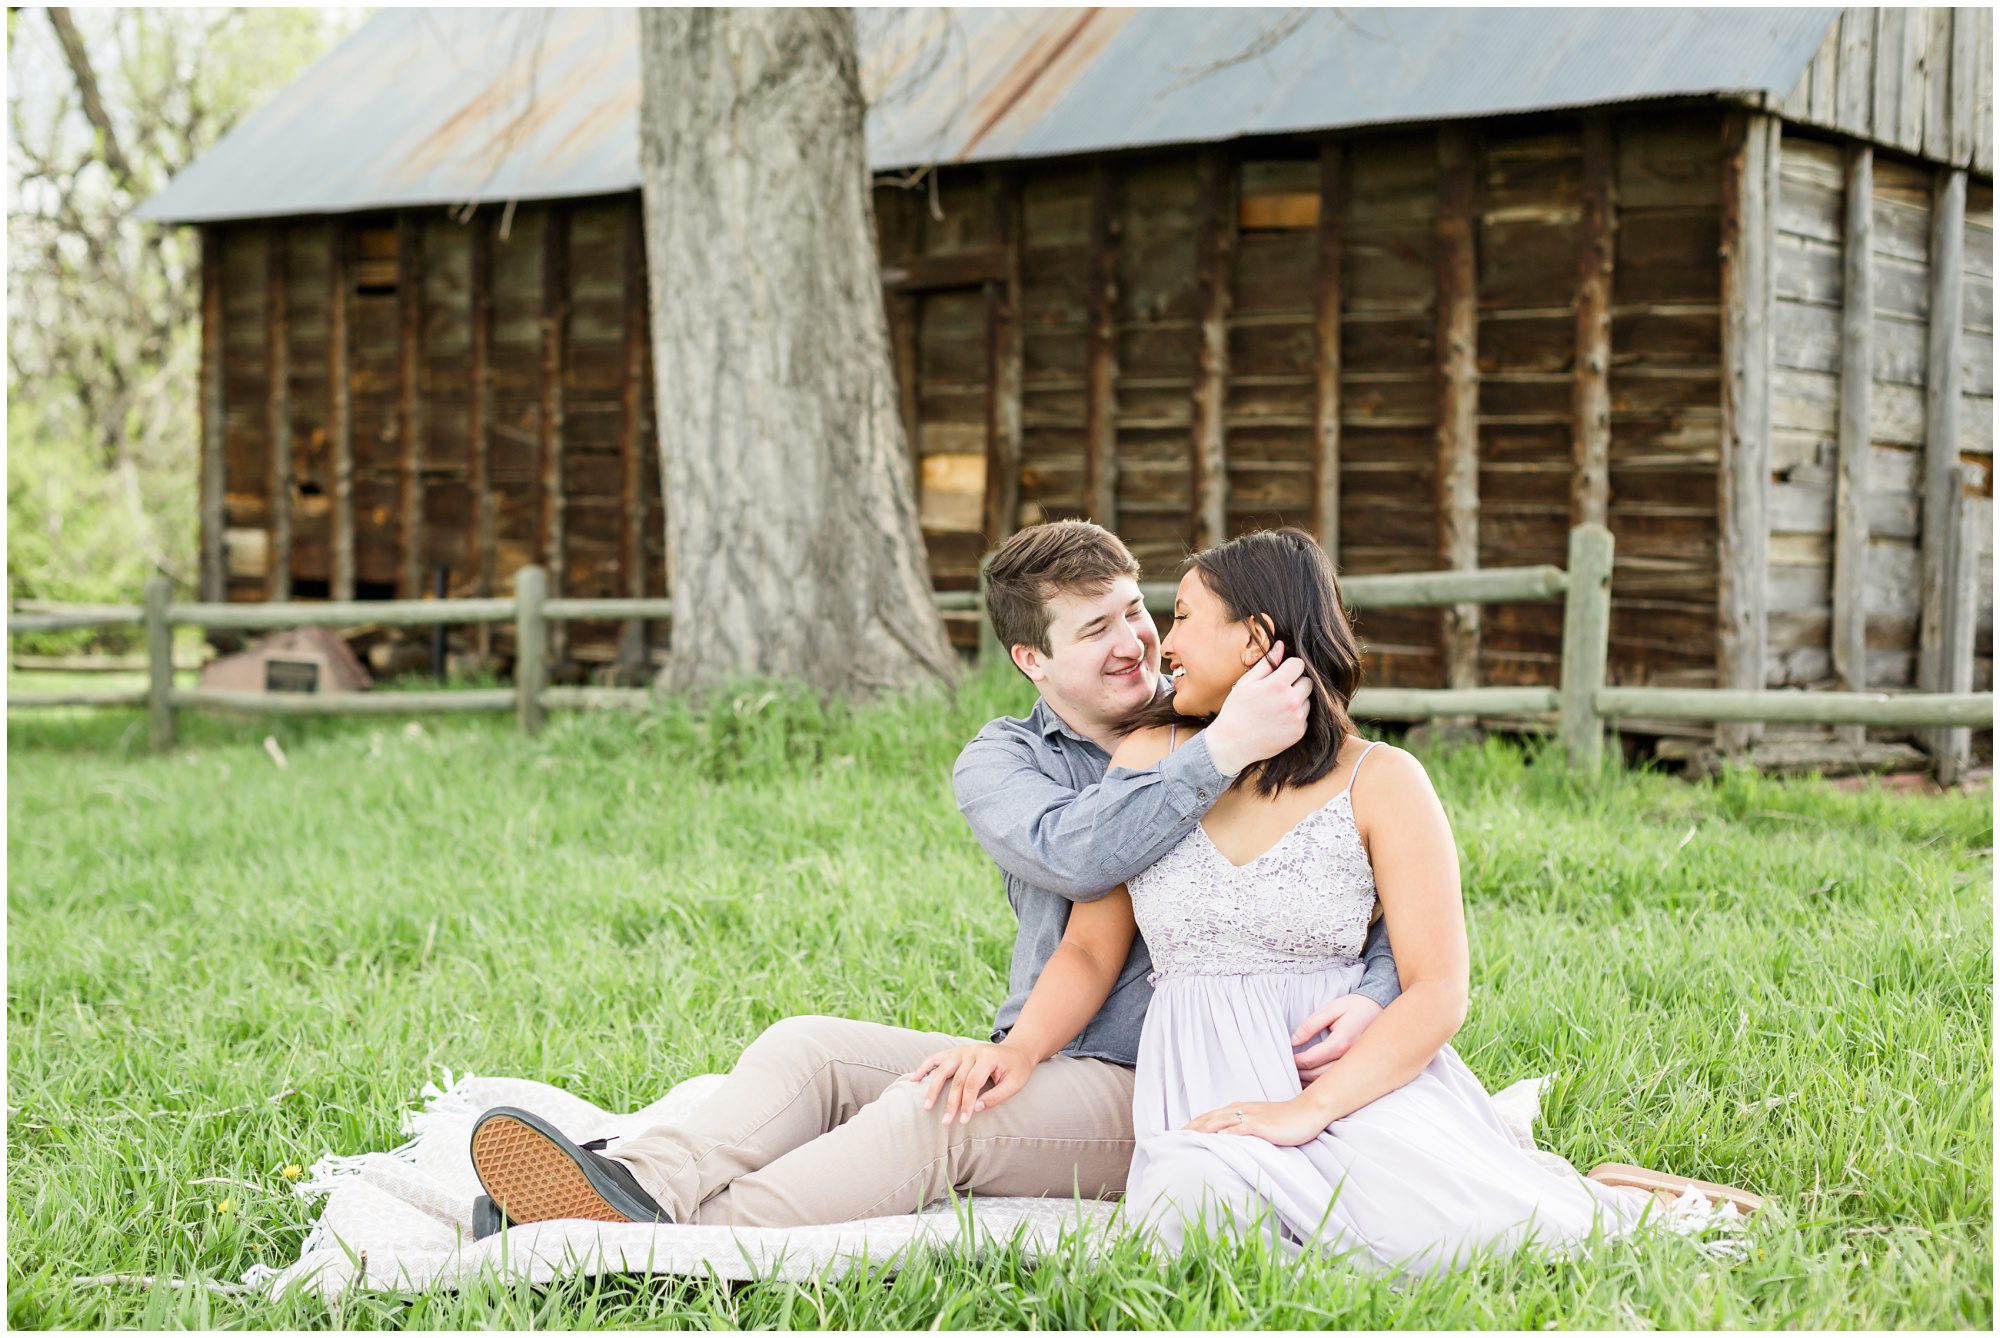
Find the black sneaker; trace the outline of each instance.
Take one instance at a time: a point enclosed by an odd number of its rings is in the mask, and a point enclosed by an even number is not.
[[[500,1107],[487,1111],[476,1121],[471,1136],[471,1154],[476,1173],[505,1224],[516,1225],[555,1219],[579,1219],[615,1222],[670,1222],[670,1216],[641,1188],[628,1167],[599,1153],[609,1140],[594,1140],[579,1147],[543,1118],[518,1108]]]
[[[506,1228],[510,1224],[489,1195],[480,1195],[475,1198],[472,1215],[472,1232],[474,1240],[483,1240]]]

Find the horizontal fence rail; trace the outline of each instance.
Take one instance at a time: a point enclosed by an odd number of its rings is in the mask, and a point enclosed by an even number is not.
[[[550,598],[543,568],[521,568],[512,597],[300,603],[172,602],[165,580],[150,581],[144,606],[25,603],[8,615],[9,634],[138,625],[147,631],[146,689],[8,694],[8,709],[55,707],[144,707],[149,712],[155,746],[173,744],[175,710],[197,709],[272,716],[364,716],[514,711],[523,730],[537,733],[550,709],[650,709],[659,699],[653,688],[554,686],[548,682],[548,623],[570,620],[655,621],[672,619],[673,599]],[[1553,717],[1572,767],[1591,772],[1601,764],[1606,722],[1626,718],[1674,721],[1796,723],[1926,729],[1992,728],[1992,693],[1877,693],[1613,687],[1606,680],[1613,545],[1607,528],[1584,524],[1571,530],[1568,565],[1351,576],[1340,581],[1343,600],[1354,610],[1564,600],[1561,681],[1558,685],[1453,689],[1365,687],[1357,691],[1350,710],[1359,719],[1412,720],[1468,716]],[[514,623],[517,653],[513,688],[366,693],[289,694],[174,687],[171,636],[175,624],[248,631],[307,627],[402,627]],[[984,614],[983,590],[934,591],[939,612]],[[1139,587],[1149,612],[1171,613],[1178,590],[1173,582],[1145,582]],[[1004,653],[982,615],[980,658]]]
[[[1652,719],[1704,722],[1744,722],[1872,725],[1894,727],[1993,727],[1994,715],[1992,694],[1885,694],[1830,692],[1794,692],[1625,687],[1600,689],[1595,695],[1598,714],[1607,718],[1641,716]]]

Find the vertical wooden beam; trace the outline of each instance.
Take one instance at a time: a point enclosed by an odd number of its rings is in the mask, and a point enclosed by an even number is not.
[[[267,431],[270,444],[270,495],[271,537],[266,575],[267,598],[275,603],[290,600],[293,539],[293,463],[289,397],[290,381],[287,273],[287,229],[280,223],[268,228],[266,337],[267,393]]]
[[[1924,101],[1922,151],[1925,156],[1941,162],[1951,162],[1951,73],[1953,50],[1953,10],[1945,6],[1921,11],[1929,27],[1924,75]]]
[[[1192,387],[1191,491],[1194,544],[1199,550],[1227,539],[1227,483],[1224,408],[1228,371],[1227,319],[1230,305],[1230,281],[1237,229],[1235,164],[1218,149],[1201,150],[1197,159],[1197,207],[1199,222],[1196,265],[1197,358]]]
[[[1721,688],[1754,691],[1764,687],[1767,639],[1768,504],[1770,480],[1773,279],[1772,275],[1773,217],[1780,121],[1766,114],[1738,110],[1726,115],[1721,231],[1722,361],[1722,436],[1724,452],[1719,475],[1718,678]],[[1718,725],[1718,746],[1727,753],[1743,753],[1762,732],[1757,724]]]
[[[467,567],[474,575],[476,596],[491,597],[494,588],[497,499],[491,486],[490,449],[493,402],[490,350],[492,330],[492,224],[486,213],[476,213],[470,222],[468,394],[469,513]],[[478,624],[477,645],[482,660],[492,654],[492,624]]]
[[[1987,113],[1979,107],[1974,96],[1977,77],[1975,62],[1978,57],[1978,24],[1982,11],[1966,7],[1948,8],[1951,26],[1949,70],[1949,110],[1948,147],[1944,158],[1954,166],[1965,167],[1971,162],[1977,124]]]
[[[175,742],[176,730],[172,701],[173,675],[173,635],[167,612],[172,593],[171,584],[164,576],[154,575],[146,581],[143,596],[143,619],[148,671],[148,710],[150,741],[155,751],[171,748]]]
[[[1896,144],[1912,153],[1922,153],[1924,145],[1924,120],[1928,97],[1929,53],[1932,11],[1927,8],[1904,9],[1904,31],[1901,52],[1901,76],[1898,91],[1898,131]]]
[[[1873,291],[1873,232],[1872,147],[1851,142],[1846,149],[1841,345],[1830,652],[1840,691],[1866,691],[1866,638],[1865,573],[1869,539],[1867,500],[1871,434]],[[1865,742],[1865,726],[1839,726],[1835,735],[1855,747]]]
[[[1972,76],[1971,117],[1973,137],[1970,166],[1990,176],[1993,166],[1994,100],[1993,75],[1994,63],[1993,32],[1993,10],[1989,7],[1973,7],[1968,11],[1972,18],[1974,54],[1971,64]]]
[[[350,371],[350,342],[352,335],[348,314],[352,291],[349,263],[350,234],[344,219],[335,218],[330,226],[327,358],[328,362],[329,430],[334,477],[331,595],[334,601],[352,601],[355,596],[355,525],[353,495],[354,473]]]
[[[1474,237],[1476,152],[1471,134],[1461,126],[1446,126],[1437,133],[1438,172],[1435,221],[1437,394],[1434,474],[1437,547],[1440,569],[1465,570],[1478,567],[1478,479],[1477,262]],[[1480,632],[1480,605],[1460,603],[1441,610],[1441,646],[1444,686],[1457,689],[1477,686]]]
[[[986,531],[989,544],[998,545],[1014,532],[1018,524],[1022,446],[1023,338],[1021,320],[1021,203],[1019,175],[1007,169],[992,168],[987,178],[994,242],[1003,257],[1004,276],[985,285],[988,355]]]
[[[1852,143],[1846,154],[1840,406],[1838,424],[1832,636],[1832,661],[1843,690],[1863,691],[1866,685],[1866,644],[1865,574],[1868,545],[1867,494],[1870,454],[1873,371],[1872,338],[1874,303],[1872,148]],[[1859,745],[1865,736],[1864,727],[1842,727],[1841,736]]]
[[[1872,73],[1873,11],[1859,6],[1844,9],[1839,20],[1839,54],[1835,98],[1835,124],[1851,134],[1866,135],[1870,129],[1873,91]]]
[[[1828,126],[1834,124],[1835,92],[1839,45],[1839,22],[1830,25],[1811,66],[1811,89],[1806,119],[1815,125]]]
[[[1953,464],[1948,481],[1950,541],[1947,568],[1947,618],[1941,691],[1960,695],[1972,691],[1978,607],[1978,559],[1981,548],[1976,509],[1967,497],[1968,473],[1962,464]],[[1959,785],[1970,766],[1970,729],[1959,727],[1940,731],[1936,759],[1937,779],[1942,786]]]
[[[419,214],[405,210],[397,216],[398,368],[399,526],[398,598],[421,599],[425,593],[423,541],[424,398],[421,387],[424,265],[424,224]]]
[[[1872,111],[1871,130],[1876,139],[1899,146],[1902,142],[1900,115],[1907,10],[1890,7],[1876,7],[1868,11],[1874,16]]]
[[[1340,425],[1341,327],[1345,144],[1336,139],[1321,144],[1319,206],[1315,240],[1314,339],[1314,528],[1322,547],[1338,572],[1340,545]]]
[[[1583,123],[1583,191],[1580,217],[1573,396],[1573,457],[1571,525],[1608,525],[1610,423],[1609,364],[1611,353],[1611,300],[1614,268],[1616,215],[1614,142],[1608,118],[1594,114]]]
[[[225,481],[223,364],[224,360],[222,231],[210,225],[201,230],[202,341],[201,346],[201,443],[199,459],[200,557],[199,570],[200,599],[217,603],[224,598],[224,509]]]
[[[621,338],[623,358],[620,403],[621,493],[620,588],[627,598],[645,597],[644,537],[648,508],[644,478],[645,453],[649,445],[641,436],[641,393],[645,373],[646,325],[648,317],[648,285],[644,259],[644,224],[640,196],[634,193],[624,211],[622,262],[624,289]],[[621,632],[621,660],[629,646],[642,668],[647,659],[646,622],[630,620]]]
[[[1605,686],[1614,563],[1614,539],[1609,529],[1599,522],[1581,522],[1571,529],[1566,568],[1568,579],[1563,628],[1559,713],[1560,729],[1571,769],[1594,776],[1601,764],[1603,748],[1603,723],[1595,708],[1596,693]]]
[[[1952,608],[1949,565],[1953,544],[1952,469],[1958,462],[1961,383],[1963,256],[1966,173],[1960,168],[1939,169],[1933,191],[1930,243],[1930,282],[1926,377],[1926,426],[1922,472],[1920,610],[1917,683],[1920,692],[1946,691],[1946,647]],[[1936,758],[1943,750],[1949,731],[1927,731],[1926,744]]]
[[[568,307],[567,244],[570,213],[565,205],[546,205],[542,275],[542,338],[539,384],[539,456],[540,502],[537,519],[537,555],[547,574],[549,590],[556,598],[565,594],[565,559],[566,499],[564,483],[564,385]],[[550,630],[551,660],[560,665],[567,656],[567,622],[559,619]]]
[[[1115,530],[1117,521],[1116,369],[1117,365],[1115,318],[1118,226],[1113,168],[1100,162],[1093,170],[1089,247],[1086,358],[1086,414],[1084,452],[1084,504],[1089,517],[1104,527]]]
[[[540,565],[531,564],[517,570],[514,576],[516,608],[516,657],[514,669],[517,721],[523,733],[533,736],[541,731],[546,713],[540,696],[549,681],[547,652],[549,623],[542,608],[549,593],[547,572]]]

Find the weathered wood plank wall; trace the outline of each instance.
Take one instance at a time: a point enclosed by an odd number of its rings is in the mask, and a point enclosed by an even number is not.
[[[1341,258],[1341,470],[1339,570],[1345,575],[1435,569],[1438,550],[1436,415],[1438,374],[1436,315],[1438,154],[1435,130],[1355,138],[1346,142],[1346,198],[1339,202],[1344,249]],[[1370,653],[1370,682],[1418,687],[1444,686],[1441,610],[1384,610],[1361,613],[1356,626]]]
[[[1593,395],[1604,422],[1596,446],[1608,446],[1611,269],[1592,267],[1592,283],[1584,283],[1585,142],[1573,126],[1507,132],[1487,130],[1477,184],[1477,459],[1478,565],[1566,564],[1577,446],[1578,330],[1587,323],[1600,337]],[[1480,608],[1479,682],[1514,685],[1554,683],[1560,675],[1562,609],[1556,604],[1522,604]],[[1599,455],[1598,482],[1601,491],[1609,456]],[[1596,520],[1605,521],[1601,497]]]
[[[1776,118],[1755,111],[1725,112],[1720,254],[1722,263],[1722,466],[1719,472],[1718,640],[1717,671],[1719,686],[1732,690],[1756,690],[1763,682],[1768,634],[1768,528],[1773,391],[1775,291],[1772,272],[1780,124]],[[1762,723],[1727,723],[1716,727],[1717,742],[1725,751],[1738,752],[1759,738]]]
[[[1480,566],[1562,561],[1572,521],[1602,515],[1617,538],[1610,680],[1705,687],[1717,683],[1724,424],[1722,239],[1725,159],[1721,109],[1654,110],[1502,120],[1446,145],[1435,129],[1367,133],[1215,153],[1209,179],[1185,152],[1006,171],[943,169],[913,189],[877,188],[886,305],[934,583],[972,589],[989,531],[1083,514],[1109,520],[1156,577],[1206,538],[1282,523],[1319,530],[1344,574],[1434,568],[1448,559],[1454,506]],[[634,196],[477,213],[232,226],[213,233],[219,503],[225,512],[218,562],[231,598],[262,598],[284,578],[299,598],[340,592],[343,438],[352,461],[351,584],[365,597],[446,567],[454,594],[505,593],[522,564],[543,561],[574,596],[668,592]],[[1770,486],[1762,496],[1769,578],[1744,598],[1768,606],[1764,682],[1832,683],[1837,470],[1846,285],[1846,165],[1837,146],[1788,130],[1776,153],[1770,236]],[[1858,586],[1866,687],[1914,686],[1934,173],[1871,158],[1864,470],[1853,477],[1866,532]],[[1373,683],[1441,686],[1452,647],[1471,648],[1477,683],[1551,683],[1560,663],[1560,609],[1486,608],[1474,638],[1448,639],[1440,610],[1371,611],[1361,619]],[[1977,504],[1991,505],[1991,189],[1974,178],[1965,193],[1959,442]],[[643,656],[660,631],[581,623],[570,629],[576,660]],[[1981,575],[1979,682],[1990,683],[1990,556]],[[1834,80],[1808,100],[1865,97]],[[287,508],[291,561],[274,573]]]
[[[509,590],[513,571],[534,560],[563,573],[562,593],[583,596],[639,595],[664,587],[664,537],[646,522],[659,489],[643,299],[643,253],[631,242],[638,202],[625,197],[514,212],[505,225],[489,210],[464,223],[433,211],[334,223],[253,224],[214,232],[218,403],[219,567],[230,598],[428,595],[436,569],[445,568],[453,596]],[[579,659],[610,660],[627,628],[581,622],[569,628]],[[638,655],[661,636],[656,623],[640,631]],[[491,639],[468,633],[458,639],[487,648]]]
[[[307,591],[318,597],[331,594],[333,550],[334,480],[332,407],[329,390],[333,227],[325,223],[295,223],[283,228],[286,283],[286,343],[288,348],[291,536],[290,565],[285,578],[295,597]],[[281,561],[273,545],[273,565]]]
[[[1608,515],[1616,546],[1609,670],[1613,684],[1716,687],[1719,529],[1718,480],[1723,463],[1721,367],[1721,212],[1723,159],[1720,116],[1710,111],[1614,118],[1617,253],[1612,285],[1611,418]]]
[[[1937,204],[1952,201],[1952,170],[1921,167],[1861,145],[1835,143],[1789,127],[1782,140],[1776,240],[1777,327],[1771,503],[1767,685],[1872,690],[1920,687],[1925,590],[1941,641],[1947,614],[1944,577],[1926,573],[1926,537],[1944,555],[1928,516],[1948,510],[1947,497],[1926,498],[1926,485],[1962,464],[1981,536],[1991,531],[1991,184],[1967,182],[1962,221],[1941,219]],[[1971,616],[1982,629],[1991,626],[1990,538],[1984,540]],[[1956,278],[1939,270],[1940,238],[1955,230],[1961,238]],[[1976,639],[1975,679],[1991,683],[1989,643]],[[1830,738],[1828,731],[1788,727],[1785,739]],[[1869,730],[1865,737],[1879,745],[1908,731]],[[1859,728],[1833,732],[1853,745],[1864,741]],[[1940,306],[1950,308],[1948,330],[1932,319]],[[1949,379],[1936,374],[1948,362],[1957,368]]]
[[[1562,562],[1572,513],[1578,402],[1592,419],[1599,479],[1586,490],[1621,538],[1613,676],[1627,682],[1715,682],[1715,481],[1719,452],[1718,116],[1661,114],[1601,121],[1587,167],[1582,127],[1572,118],[1486,129],[1467,160],[1470,356],[1448,368],[1439,351],[1438,134],[1362,135],[1247,152],[1207,191],[1190,155],[1036,169],[1023,176],[1019,255],[1023,368],[1019,523],[1084,514],[1111,520],[1152,574],[1169,574],[1221,508],[1226,533],[1290,522],[1330,534],[1342,571],[1415,570],[1444,561],[1439,407],[1465,411],[1477,444],[1464,502],[1476,507],[1479,563]],[[992,226],[981,219],[983,169],[877,193],[892,328],[915,372],[921,491],[935,580],[967,582],[983,531],[974,501],[990,492],[975,430],[997,395],[966,298],[1009,271]],[[1560,661],[1558,609],[1484,609],[1476,677],[1494,683],[1551,682]],[[1370,612],[1364,628],[1380,682],[1442,683],[1444,639],[1438,610]],[[1577,297],[1597,287],[1596,346],[1579,379]],[[1224,285],[1203,288],[1202,257],[1228,257]]]
[[[1829,31],[1819,51],[1781,106],[1786,119],[1796,124],[1835,130],[1941,162],[1991,174],[1993,111],[1991,76],[1993,61],[1993,14],[1990,7],[1869,8],[1848,8]]]
[[[1968,181],[1965,210],[1962,401],[1960,417],[1960,458],[1972,482],[1968,489],[1973,531],[1981,540],[1972,565],[1975,573],[1973,691],[1991,691],[1993,676],[1994,551],[1993,478],[1993,338],[1994,230],[1992,182]]]
[[[210,390],[219,408],[220,517],[223,527],[219,537],[222,587],[230,600],[261,600],[267,597],[266,572],[272,518],[268,406],[270,387],[269,304],[268,295],[270,234],[262,229],[248,232],[219,229],[220,257],[213,300],[221,321]]]

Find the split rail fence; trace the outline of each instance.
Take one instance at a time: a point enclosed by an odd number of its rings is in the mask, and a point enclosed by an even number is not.
[[[153,746],[166,749],[175,743],[177,710],[204,709],[271,715],[427,714],[513,710],[523,731],[536,734],[552,709],[645,708],[656,700],[651,689],[553,686],[548,681],[549,624],[575,619],[656,620],[672,617],[671,598],[549,598],[547,571],[530,565],[517,573],[513,598],[296,603],[176,603],[164,578],[149,582],[143,607],[104,605],[10,614],[9,634],[104,626],[144,626],[147,688],[8,695],[7,707],[141,707],[148,712]],[[1571,531],[1567,568],[1541,566],[1347,577],[1341,593],[1352,609],[1565,601],[1560,679],[1558,685],[1434,689],[1363,687],[1350,706],[1357,719],[1410,720],[1495,716],[1552,718],[1573,768],[1593,772],[1601,762],[1606,722],[1622,718],[1700,722],[1801,723],[1924,729],[1933,733],[1940,780],[1952,784],[1965,774],[1971,729],[1993,727],[1992,693],[1889,693],[1618,687],[1606,685],[1614,540],[1602,525],[1584,524]],[[178,625],[244,630],[370,625],[429,626],[514,622],[518,647],[513,688],[330,694],[259,693],[173,686],[172,629]],[[939,611],[979,611],[983,605],[977,590],[936,593]],[[1174,585],[1142,584],[1148,610],[1171,610]],[[983,622],[980,658],[1001,653],[990,626]]]

